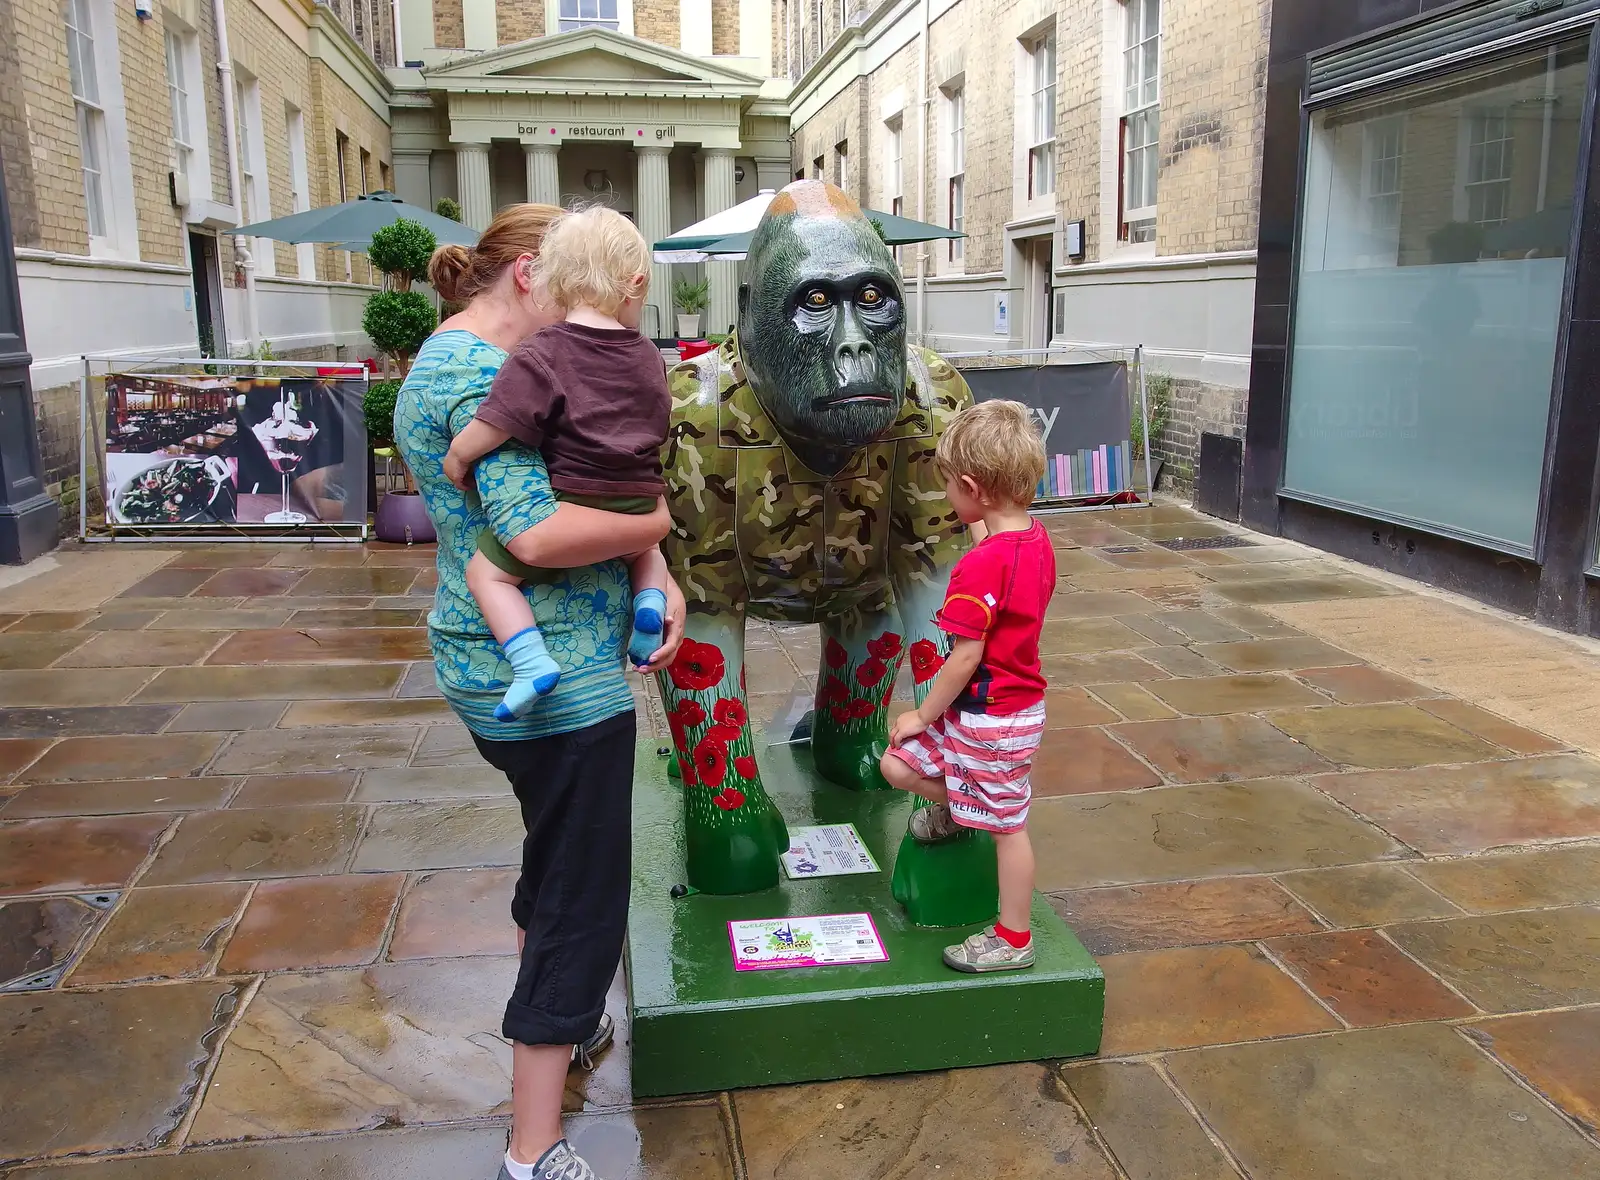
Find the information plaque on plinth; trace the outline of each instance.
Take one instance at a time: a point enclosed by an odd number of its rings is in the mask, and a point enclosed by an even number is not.
[[[644,1098],[784,1083],[1079,1056],[1098,1051],[1104,1004],[1104,977],[1092,958],[1043,898],[1035,894],[1032,918],[1037,963],[1024,970],[964,975],[943,965],[942,949],[982,927],[917,928],[891,895],[891,881],[912,801],[899,791],[850,791],[820,779],[804,744],[764,749],[761,768],[767,791],[793,830],[809,826],[851,824],[880,870],[784,879],[773,889],[730,897],[693,893],[674,898],[673,887],[685,881],[682,784],[668,776],[668,762],[650,742],[640,746],[635,779],[633,877],[627,948],[634,1096]],[[865,916],[861,937],[876,937],[886,958],[819,966],[749,969],[766,951],[733,946],[734,931],[807,937],[817,923],[772,923],[765,920]]]

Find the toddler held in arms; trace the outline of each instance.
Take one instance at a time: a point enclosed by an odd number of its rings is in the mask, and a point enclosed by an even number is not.
[[[463,490],[472,487],[472,464],[511,439],[541,452],[556,499],[616,513],[648,515],[665,491],[659,456],[668,430],[670,399],[662,354],[638,329],[652,261],[648,244],[629,219],[609,208],[591,207],[561,216],[544,235],[537,274],[548,299],[565,312],[565,319],[530,336],[506,359],[473,420],[454,439],[444,463],[446,477]],[[466,572],[466,581],[513,670],[513,681],[496,713],[502,721],[525,715],[557,685],[562,671],[550,656],[522,586],[544,574],[518,561],[486,529]],[[634,598],[629,660],[642,667],[661,645],[666,609],[667,565],[657,547],[628,557]]]

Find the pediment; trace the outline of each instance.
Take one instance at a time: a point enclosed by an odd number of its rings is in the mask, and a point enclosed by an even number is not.
[[[612,82],[648,87],[662,84],[699,87],[724,92],[731,90],[758,92],[761,79],[706,59],[689,56],[672,49],[607,30],[590,29],[531,40],[466,57],[423,71],[428,81],[448,89],[464,84],[476,88],[496,82],[520,86],[541,79],[568,85],[602,85]]]

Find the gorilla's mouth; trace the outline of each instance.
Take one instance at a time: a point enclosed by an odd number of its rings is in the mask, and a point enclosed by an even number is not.
[[[812,402],[812,411],[817,411],[857,404],[890,404],[893,398],[879,393],[855,392],[847,390],[824,397],[814,398]]]

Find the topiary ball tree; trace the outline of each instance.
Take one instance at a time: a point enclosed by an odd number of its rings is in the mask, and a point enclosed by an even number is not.
[[[419,291],[382,291],[368,298],[363,318],[363,329],[378,349],[394,358],[402,373],[408,370],[411,358],[433,332],[437,324],[436,312],[426,296]]]
[[[454,199],[443,197],[436,202],[434,209],[436,215],[460,223],[463,218],[461,206]]]
[[[395,380],[384,380],[370,383],[363,401],[363,411],[369,443],[375,446],[387,446],[393,443],[394,428],[393,423],[397,397],[402,382]]]
[[[374,232],[367,252],[371,263],[387,274],[394,291],[409,292],[412,283],[425,278],[429,262],[437,246],[437,240],[432,231],[415,221],[400,219]]]

